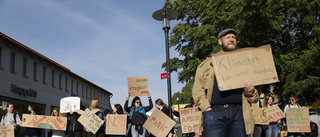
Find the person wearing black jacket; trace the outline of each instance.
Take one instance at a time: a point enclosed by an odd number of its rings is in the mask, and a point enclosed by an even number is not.
[[[72,112],[72,111],[69,113],[67,113],[67,126],[66,131],[67,137],[82,137],[82,133],[84,132],[84,128],[82,124],[78,121],[78,119],[81,115],[76,112]],[[84,106],[81,106],[81,109],[84,110]]]
[[[163,101],[162,99],[157,99],[155,102],[157,109],[158,109],[168,116],[170,115],[169,108]],[[167,137],[170,137],[175,136],[174,129],[173,127],[172,130],[168,133]],[[152,135],[151,137],[153,137]]]
[[[143,107],[143,106],[139,97],[137,96],[133,98],[130,108],[128,105],[130,94],[128,94],[124,107],[124,108],[129,114],[129,119],[131,122],[131,124],[129,132],[131,132],[132,137],[145,137],[146,133],[146,131],[142,126],[146,120],[147,119],[146,112],[150,111],[153,107],[152,99],[151,98],[150,94],[148,95],[149,105],[150,106]]]

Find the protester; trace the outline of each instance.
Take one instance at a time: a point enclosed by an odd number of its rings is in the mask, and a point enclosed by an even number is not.
[[[289,98],[290,100],[289,99],[290,104],[287,104],[284,109],[284,113],[286,113],[288,108],[300,108],[301,106],[297,103],[298,99],[298,96],[295,94],[291,94]]]
[[[244,89],[237,89],[225,91],[220,91],[217,84],[216,75],[221,75],[214,72],[213,61],[211,56],[199,65],[196,72],[194,84],[193,86],[192,95],[196,105],[198,106],[203,113],[203,130],[202,135],[205,137],[246,137],[246,135],[252,135],[254,130],[254,121],[251,109],[250,104],[258,101],[259,97],[258,93],[254,86],[248,81],[243,81],[244,85]],[[221,47],[220,53],[227,52],[236,50],[237,47],[236,32],[234,29],[226,29],[221,31],[218,35],[218,42]]]
[[[279,135],[280,128],[279,127],[281,123],[281,120],[279,119],[275,121],[269,121],[269,126],[265,129],[265,133],[266,137],[278,137]],[[266,96],[264,102],[264,107],[267,108],[272,106],[274,99],[274,97],[270,96]]]
[[[51,133],[52,131],[52,135],[50,136],[55,137],[64,137],[65,136],[65,132],[60,130],[52,130]],[[61,112],[60,114],[60,109],[56,107],[52,110],[51,116],[60,117],[64,117],[64,116]]]
[[[167,105],[167,104],[164,103],[162,99],[157,99],[155,102],[157,110],[158,109],[168,116],[170,115],[169,108]],[[167,137],[171,137],[175,136],[174,129],[173,127],[172,130],[168,133]]]
[[[129,118],[131,125],[130,129],[128,130],[132,133],[127,133],[132,135],[132,137],[145,137],[146,133],[145,127],[144,129],[143,126],[142,126],[146,120],[147,119],[146,112],[150,111],[153,107],[152,100],[150,94],[148,95],[149,105],[144,107],[143,106],[139,97],[138,96],[134,97],[131,103],[131,104],[130,108],[128,105],[130,94],[129,92],[124,106],[125,112],[126,110],[129,114]]]
[[[70,111],[70,113],[67,113],[67,127],[66,129],[67,137],[83,137],[84,128],[83,126],[78,120],[81,115],[76,112]],[[80,109],[83,110],[84,110],[84,106],[82,105],[80,105]]]
[[[19,137],[18,136],[19,128],[21,125],[21,121],[19,115],[17,113],[13,112],[14,106],[13,104],[8,104],[7,107],[7,113],[2,116],[0,125],[8,126],[9,125],[13,125],[14,127],[14,132],[15,136]]]
[[[124,114],[122,106],[119,104],[115,104],[113,108],[112,108],[114,113],[117,114]]]
[[[112,110],[113,114],[117,114],[118,115],[119,114],[120,115],[124,114],[122,106],[119,104],[115,104],[112,108]],[[125,137],[125,135],[105,135],[105,137]],[[109,111],[111,110],[107,109],[105,110],[109,110]]]
[[[40,137],[42,130],[38,128],[33,128],[30,127],[26,128],[26,129],[24,133],[25,137]],[[36,110],[37,112],[38,106],[39,105],[34,104],[30,104],[28,107],[28,111],[29,111],[31,115],[37,115]],[[23,119],[24,121],[24,118]]]
[[[285,115],[289,107],[290,108],[300,108],[301,106],[297,103],[298,99],[298,96],[295,94],[291,94],[289,98],[290,104],[287,104],[284,109],[284,111]],[[293,133],[287,132],[287,137],[303,137],[303,134],[301,133]]]
[[[95,98],[96,99],[92,99],[90,105],[89,110],[91,111],[95,109],[99,109],[99,111],[95,113],[97,116],[105,122],[105,114],[104,116],[103,112],[100,111],[100,103],[99,99]],[[102,125],[94,135],[89,129],[85,128],[85,137],[104,137],[105,131],[104,125]]]

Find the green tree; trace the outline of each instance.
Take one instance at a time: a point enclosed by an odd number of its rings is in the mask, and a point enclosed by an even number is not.
[[[237,32],[238,47],[256,47],[267,44],[271,44],[274,58],[278,74],[281,82],[275,84],[275,92],[283,97],[292,93],[296,93],[303,97],[307,97],[311,101],[318,99],[320,92],[320,66],[319,58],[320,54],[320,24],[320,4],[319,0],[226,0],[176,0],[166,2],[166,6],[179,11],[180,15],[178,18],[179,23],[172,29],[170,40],[170,47],[175,49],[179,53],[179,57],[171,58],[171,71],[177,72],[179,82],[187,84],[180,93],[186,98],[190,98],[195,73],[198,65],[211,54],[218,52],[220,48],[217,43],[217,34],[222,30],[226,28],[235,28]],[[176,95],[172,95],[174,100]]]

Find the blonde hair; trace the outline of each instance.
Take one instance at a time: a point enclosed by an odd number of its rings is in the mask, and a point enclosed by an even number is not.
[[[51,116],[54,116],[54,113],[53,113],[55,109],[58,113],[58,116],[56,117],[64,117],[64,116],[61,112],[60,114],[60,109],[56,107],[52,110]]]
[[[89,110],[98,109],[100,108],[100,103],[99,99],[95,98],[96,99],[92,99],[90,105]]]

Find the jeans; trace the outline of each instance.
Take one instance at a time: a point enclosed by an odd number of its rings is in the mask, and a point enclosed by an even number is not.
[[[246,137],[245,125],[244,122],[242,110],[242,106],[241,105],[238,105],[234,106],[228,106],[226,107],[222,106],[212,107],[212,110],[208,111],[205,111],[203,115],[203,134],[202,132],[203,137]]]
[[[145,137],[146,132],[145,128],[143,128],[143,132],[141,136],[135,128],[136,125],[132,125],[131,127],[131,131],[132,137]]]
[[[279,129],[278,124],[270,124],[266,129],[265,131],[266,137],[278,137],[279,133]]]

